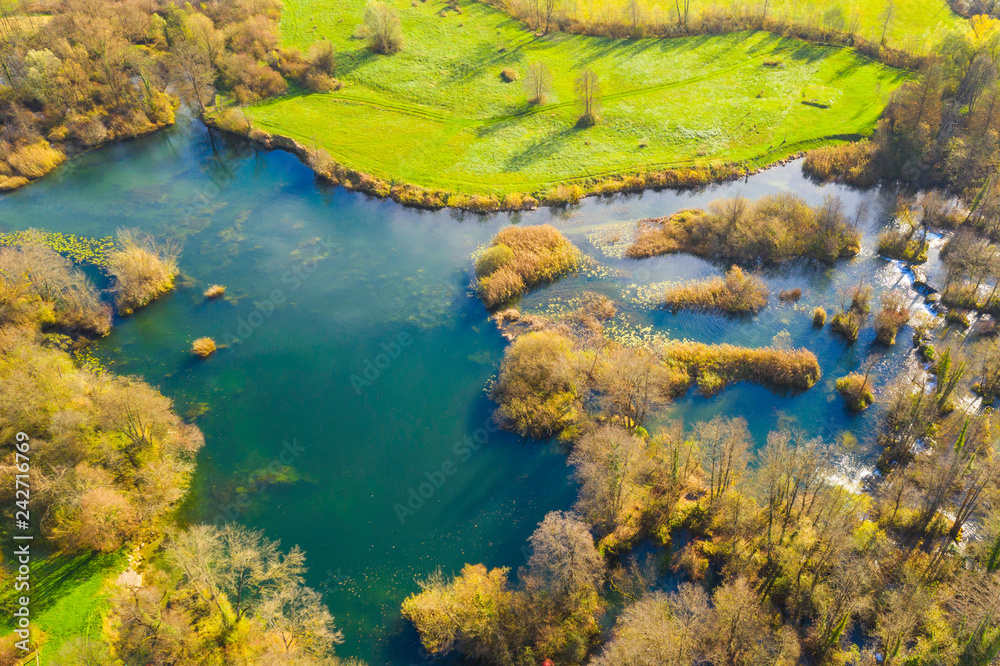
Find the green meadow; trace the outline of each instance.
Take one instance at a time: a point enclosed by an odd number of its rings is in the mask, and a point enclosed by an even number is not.
[[[255,127],[325,149],[341,164],[389,180],[472,194],[545,191],[558,183],[721,161],[753,167],[768,164],[804,149],[860,137],[872,130],[890,94],[908,76],[843,48],[821,46],[761,32],[668,39],[619,40],[558,33],[538,38],[505,14],[478,2],[460,2],[458,12],[439,2],[391,1],[401,17],[406,42],[402,52],[389,56],[374,55],[357,36],[366,0],[287,0],[281,22],[285,45],[305,48],[320,37],[332,41],[338,54],[338,77],[346,84],[339,92],[320,94],[295,93],[249,108]],[[579,107],[574,90],[576,78],[585,67],[599,75],[602,98],[601,123],[591,128],[578,128]],[[522,78],[533,61],[543,61],[553,73],[552,89],[544,106],[530,106],[522,81],[504,82],[500,71],[512,67]]]

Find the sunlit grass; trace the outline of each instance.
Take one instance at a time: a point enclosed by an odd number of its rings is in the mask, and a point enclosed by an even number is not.
[[[282,26],[285,43],[303,48],[320,37],[331,40],[338,54],[338,77],[347,84],[341,91],[325,94],[294,94],[248,109],[255,127],[327,150],[334,159],[354,169],[382,178],[453,191],[481,194],[545,193],[557,183],[722,161],[762,166],[803,149],[866,134],[872,129],[890,93],[907,75],[866,59],[845,48],[824,47],[762,33],[656,40],[618,40],[563,34],[537,38],[510,17],[477,2],[461,2],[462,13],[445,12],[436,3],[393,2],[402,19],[407,44],[401,52],[390,57],[373,55],[352,35],[361,19],[364,0],[328,3],[317,0],[293,0],[285,4]],[[599,74],[603,96],[600,124],[581,129],[573,84],[584,65]],[[530,61],[545,61],[554,75],[546,105],[529,107],[522,81],[507,82],[501,73],[511,69],[523,78]],[[804,103],[819,90],[831,104],[826,109]],[[771,68],[763,63],[779,58],[785,66]]]

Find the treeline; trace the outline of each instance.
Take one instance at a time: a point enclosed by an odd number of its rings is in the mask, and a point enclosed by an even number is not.
[[[804,169],[819,179],[837,179],[864,186],[883,180],[902,180],[922,186],[941,186],[962,197],[974,209],[995,210],[1000,200],[1000,183],[996,182],[995,173],[1000,160],[997,137],[1000,130],[1000,86],[998,82],[1000,55],[1000,20],[986,15],[976,15],[971,20],[971,31],[947,33],[935,46],[916,79],[901,86],[894,95],[870,140],[818,149],[806,156]]]
[[[329,42],[319,42],[305,55],[294,49],[280,49],[278,27],[281,5],[277,0],[208,1],[195,6],[163,0],[116,0],[110,3],[93,0],[70,0],[53,4],[38,0],[16,7],[29,15],[16,13],[14,2],[0,4],[0,190],[14,189],[49,172],[69,155],[107,142],[141,135],[173,123],[179,96],[202,109],[215,91],[221,91],[243,104],[286,92],[289,79],[313,91],[334,89],[336,59]]]
[[[780,36],[818,43],[848,46],[887,65],[909,70],[917,70],[923,62],[923,56],[891,44],[888,33],[896,17],[891,6],[879,19],[880,30],[874,34],[862,35],[860,7],[849,13],[836,6],[824,12],[807,11],[805,18],[778,14],[769,7],[770,2],[709,4],[693,9],[690,0],[679,0],[672,6],[667,2],[667,13],[638,0],[605,3],[600,17],[585,17],[575,10],[577,4],[559,0],[484,0],[489,4],[516,17],[535,31],[547,33],[555,30],[579,34],[612,38],[677,37],[696,35],[716,35],[742,31],[764,30]]]

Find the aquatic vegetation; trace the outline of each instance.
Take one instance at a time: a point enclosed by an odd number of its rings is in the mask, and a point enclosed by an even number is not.
[[[48,232],[31,229],[0,234],[0,247],[19,245],[28,241],[45,245],[76,263],[93,265],[103,269],[107,268],[108,255],[114,247],[114,239],[110,237],[98,238],[89,238],[58,232]]]
[[[663,346],[661,353],[666,364],[687,373],[689,383],[697,383],[700,391],[706,395],[713,395],[731,383],[745,381],[776,389],[804,390],[812,387],[821,376],[821,371],[815,354],[805,349],[749,348],[726,344],[713,345],[694,341],[671,341]]]
[[[490,247],[485,250],[476,262],[477,291],[484,304],[489,308],[508,303],[527,291],[544,283],[552,281],[579,268],[582,260],[580,252],[564,235],[551,225],[534,226],[510,226],[503,229],[494,236]]]
[[[861,235],[857,228],[857,219],[849,219],[840,200],[829,196],[821,205],[809,207],[803,199],[791,194],[781,194],[750,201],[741,197],[722,199],[712,202],[708,211],[697,209],[684,210],[667,217],[645,220],[639,223],[638,237],[626,253],[630,258],[643,258],[679,252],[686,252],[706,257],[721,257],[742,262],[760,260],[775,262],[805,256],[833,263],[837,258],[855,256],[860,250]]]
[[[837,380],[836,389],[840,393],[849,409],[853,411],[863,411],[875,401],[868,375],[860,373],[852,373]]]
[[[813,312],[812,320],[814,325],[818,328],[822,328],[825,324],[827,316],[826,310],[821,307],[816,307]]]
[[[208,299],[216,299],[220,298],[225,295],[226,288],[224,285],[212,284],[203,292],[203,296]]]
[[[151,236],[135,230],[119,229],[115,248],[108,254],[108,271],[114,279],[113,288],[116,304],[122,313],[128,314],[145,305],[173,288],[175,279],[179,272],[177,261],[179,250],[170,243],[160,243]]]
[[[779,300],[783,302],[798,302],[802,296],[802,290],[799,288],[795,288],[790,290],[782,290],[779,294]]]
[[[191,348],[191,353],[201,358],[206,358],[212,355],[217,349],[217,345],[214,339],[207,337],[201,337],[193,341]]]
[[[710,310],[733,315],[755,314],[767,306],[769,291],[763,280],[756,276],[745,272],[737,266],[733,266],[724,276],[701,281],[696,281],[669,288],[663,296],[667,308],[676,311],[682,309],[697,309]]]

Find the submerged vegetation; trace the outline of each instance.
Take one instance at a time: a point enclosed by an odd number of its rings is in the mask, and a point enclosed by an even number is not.
[[[578,249],[560,232],[553,226],[547,224],[538,226],[509,226],[498,232],[476,261],[477,292],[485,305],[491,308],[510,302],[533,288],[556,279],[577,269],[582,259]]]
[[[679,252],[686,252],[706,257],[718,257],[743,262],[762,261],[776,262],[804,256],[832,263],[837,258],[855,256],[860,250],[860,234],[857,223],[862,211],[853,220],[848,217],[840,200],[830,196],[820,206],[810,207],[800,197],[790,194],[768,196],[752,202],[740,196],[713,201],[708,210],[684,210],[667,217],[640,221],[639,235],[625,253],[632,258],[643,258]]]
[[[770,291],[761,279],[745,272],[737,266],[733,266],[724,276],[668,288],[665,297],[666,308],[676,311],[682,309],[699,309],[716,311],[736,315],[754,314],[766,307]]]

